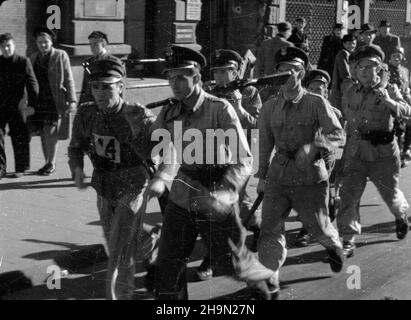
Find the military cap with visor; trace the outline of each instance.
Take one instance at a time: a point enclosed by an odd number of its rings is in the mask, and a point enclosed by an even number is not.
[[[232,50],[220,49],[215,51],[212,55],[211,60],[211,69],[231,68],[229,67],[233,67],[236,71],[242,63],[242,57],[236,52]]]
[[[90,71],[90,81],[95,82],[111,83],[115,83],[120,81],[124,78],[125,74],[125,70],[123,65],[120,59],[110,56],[106,59],[102,60],[98,60],[91,62],[89,67]]]
[[[296,47],[282,47],[275,54],[276,67],[277,69],[280,64],[288,64],[296,66],[302,66],[303,68],[307,68],[308,64],[308,57],[306,53],[302,50]]]
[[[307,73],[305,82],[308,87],[308,84],[314,81],[318,81],[323,83],[327,85],[328,86],[331,81],[331,78],[327,71],[320,69],[315,69],[317,70],[312,70]]]
[[[194,69],[196,68],[200,70],[206,66],[206,58],[199,51],[183,46],[171,45],[166,49],[165,54],[165,60],[166,64],[163,73],[171,70],[190,69]]]
[[[373,45],[364,45],[354,51],[350,58],[351,62],[357,63],[362,60],[364,60],[364,59],[373,61],[377,63],[381,63],[385,59],[385,55],[381,48],[379,46]]]

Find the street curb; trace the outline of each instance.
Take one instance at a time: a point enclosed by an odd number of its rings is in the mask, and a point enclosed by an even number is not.
[[[96,244],[94,245],[89,245],[82,249],[69,251],[56,256],[54,260],[48,260],[44,262],[44,268],[40,269],[45,271],[40,273],[32,271],[35,270],[31,268],[24,270],[18,270],[7,272],[0,274],[0,300],[6,296],[19,291],[30,289],[37,286],[44,285],[46,279],[53,275],[47,272],[48,267],[52,265],[58,266],[62,271],[67,270],[69,274],[72,273],[76,273],[80,270],[108,260],[108,257],[102,244]],[[38,264],[36,268],[37,272],[39,269]]]

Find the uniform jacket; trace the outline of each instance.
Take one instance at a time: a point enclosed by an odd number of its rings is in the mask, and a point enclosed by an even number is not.
[[[75,86],[68,54],[63,50],[52,48],[50,59],[49,61],[48,76],[50,87],[57,110],[59,114],[64,114],[69,108],[66,102],[76,102]],[[40,53],[35,51],[30,57],[33,66]]]
[[[93,164],[94,169],[92,180],[92,185],[96,190],[98,194],[111,199],[117,199],[126,193],[132,193],[134,189],[139,188],[146,183],[148,176],[146,161],[150,159],[151,149],[149,130],[155,118],[149,110],[138,104],[131,104],[121,101],[121,107],[116,113],[110,114],[101,113],[95,103],[85,103],[80,106],[73,122],[72,138],[68,149],[69,165],[73,172],[76,167],[82,168],[84,154],[88,154]],[[132,119],[133,126],[136,130],[134,136],[126,119]]]
[[[152,127],[152,137],[159,137],[158,132],[169,132],[171,139],[169,145],[173,145],[177,156],[173,158],[173,164],[160,164],[156,176],[168,181],[173,181],[168,200],[187,210],[203,209],[207,210],[207,207],[202,207],[198,202],[209,197],[209,191],[198,178],[195,179],[181,171],[187,170],[192,171],[199,169],[204,169],[209,164],[227,164],[227,169],[222,177],[221,182],[225,189],[237,192],[243,187],[252,170],[252,158],[246,138],[235,110],[226,100],[218,98],[205,92],[201,89],[197,102],[191,110],[184,110],[180,102],[164,107],[161,111]],[[223,143],[224,149],[227,156],[225,161],[216,162],[216,157],[219,147],[217,143],[212,144],[212,139],[207,139],[207,129],[217,130],[221,129],[225,132],[230,132],[236,137],[237,143]],[[182,156],[193,144],[189,134],[195,134],[201,131],[201,136],[195,138],[196,144],[200,149],[195,151],[196,158],[194,163],[186,162],[187,158]],[[153,150],[153,155],[158,153]]]
[[[322,96],[301,89],[297,97],[292,101],[286,101],[281,91],[278,96],[271,99],[264,103],[261,111],[258,125],[259,131],[259,168],[256,177],[287,186],[312,185],[328,179],[328,172],[323,158],[318,159],[304,169],[298,168],[295,161],[290,157],[285,156],[280,149],[294,155],[305,144],[313,144],[325,153],[331,152],[338,147],[345,144],[345,135],[340,123],[330,105]],[[276,151],[270,164],[270,157],[273,151],[276,146]]]
[[[246,112],[240,119],[241,124],[243,128],[249,130],[257,128],[257,122],[260,111],[262,104],[258,89],[252,86],[248,86],[240,91],[242,95],[242,99],[241,103]],[[218,97],[227,99],[230,103],[234,103],[233,102],[230,97],[229,92],[221,92],[217,86],[210,93]]]
[[[342,48],[342,44],[341,40],[333,35],[328,35],[323,38],[323,40],[319,59],[317,69],[322,69],[328,72],[331,78],[333,77],[333,71],[335,58],[337,54]]]
[[[24,95],[24,89],[26,89],[28,94],[28,106],[35,106],[37,102],[39,87],[31,64],[28,58],[14,54],[9,60],[0,55],[0,109],[3,109],[11,107],[16,109],[20,101]]]
[[[332,91],[330,97],[330,101],[333,106],[341,109],[341,103],[342,95],[344,90],[347,85],[352,83],[351,80],[349,61],[350,52],[345,49],[341,49],[338,53],[335,59],[332,80]]]
[[[397,48],[401,47],[401,45],[400,38],[395,35],[389,34],[385,37],[379,35],[374,39],[373,44],[380,46],[383,51],[385,55],[385,60],[383,61],[387,63],[390,59],[390,57],[393,52],[395,48]]]
[[[411,104],[410,86],[409,77],[410,77],[409,70],[405,67],[401,65],[400,64],[397,68],[393,67],[395,66],[389,65],[390,78],[389,82],[397,84],[398,88],[399,88],[402,95],[408,104]]]
[[[84,69],[82,87],[79,101],[79,105],[85,102],[92,102],[95,100],[94,99],[91,92],[91,87],[89,83],[90,77],[89,73],[85,70]],[[89,64],[95,61],[99,60],[103,60],[108,58],[113,57],[113,56],[107,53],[97,58],[93,56],[84,61],[85,64]]]
[[[407,37],[403,36],[405,37],[401,37],[400,40],[401,44],[404,49],[405,59],[404,65],[409,69],[411,68],[411,36]]]
[[[394,111],[381,104],[379,96],[381,91],[378,86],[370,88],[365,88],[361,84],[357,83],[344,92],[342,104],[343,108],[343,114],[346,121],[347,141],[344,155],[364,161],[375,161],[397,157],[399,156],[399,150],[397,142],[394,140],[388,144],[384,144],[372,145],[370,141],[361,138],[361,134],[377,131],[384,132],[391,132],[393,129],[395,117],[400,119],[411,116],[411,108],[405,101],[397,89],[396,93],[390,93],[391,98],[396,101],[396,110]]]
[[[288,40],[288,41],[293,43],[296,47],[300,48],[305,51],[307,52],[309,51],[308,42],[308,37],[306,33],[305,32],[301,32],[296,28],[294,28],[292,32],[292,34]]]
[[[276,52],[283,47],[295,46],[291,42],[287,41],[282,35],[278,35],[273,38],[265,40],[261,43],[261,46],[258,51],[256,65],[256,74],[260,77],[270,75],[274,73],[276,64],[275,57]]]

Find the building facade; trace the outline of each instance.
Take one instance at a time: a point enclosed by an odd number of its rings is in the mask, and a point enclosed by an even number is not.
[[[19,53],[29,55],[35,48],[32,32],[36,26],[46,24],[52,13],[48,12],[50,6],[57,5],[61,10],[61,28],[57,32],[58,36],[56,46],[67,50],[71,57],[78,90],[81,83],[81,61],[90,54],[87,42],[87,37],[91,30],[100,29],[108,34],[111,41],[110,51],[120,56],[128,56],[132,58],[157,58],[162,56],[165,47],[172,42],[200,49],[208,58],[216,48],[225,48],[237,50],[243,55],[247,49],[257,52],[263,27],[275,34],[274,23],[284,20],[294,23],[296,18],[302,16],[306,18],[311,51],[310,55],[311,63],[317,63],[323,37],[331,32],[333,24],[341,19],[338,15],[340,5],[349,10],[347,15],[349,23],[359,24],[366,21],[378,26],[380,20],[385,19],[391,21],[393,33],[402,35],[404,22],[411,21],[411,0],[386,1],[382,0],[256,0],[113,0],[4,0],[0,7],[0,32],[10,32],[15,36]],[[142,71],[143,75],[161,76],[161,65],[155,64],[135,67],[131,67],[130,75],[134,69]],[[359,18],[353,19],[355,5],[361,10]],[[209,71],[205,70],[204,79],[210,78]]]

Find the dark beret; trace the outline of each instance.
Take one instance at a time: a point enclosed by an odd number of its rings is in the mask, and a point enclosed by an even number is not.
[[[282,22],[277,24],[277,28],[279,32],[284,32],[288,30],[291,30],[292,26],[289,22]]]
[[[309,83],[313,81],[319,81],[324,83],[327,85],[327,87],[331,80],[330,76],[327,71],[320,69],[315,69],[317,70],[312,70],[307,73],[305,81],[307,87]]]
[[[220,49],[214,52],[211,57],[211,69],[214,69],[232,67],[238,69],[242,62],[242,57],[236,52],[232,50]]]
[[[93,31],[88,37],[88,39],[92,39],[90,38],[97,39],[102,39],[106,40],[107,44],[108,43],[108,39],[107,34],[104,33],[100,31]]]
[[[5,34],[1,34],[0,37],[0,43],[5,42],[3,41],[14,40],[14,38],[11,33],[3,33]]]
[[[276,66],[277,66],[282,63],[286,63],[294,65],[300,65],[304,67],[305,68],[307,68],[308,64],[308,57],[306,53],[302,50],[296,47],[282,47],[276,52],[275,56],[275,60],[277,64]]]
[[[203,69],[206,65],[206,58],[199,51],[183,46],[171,45],[166,49],[165,54],[166,66],[163,72],[174,69],[191,69],[196,68]]]
[[[108,56],[107,58],[102,60],[98,60],[91,62],[89,67],[90,71],[90,81],[97,81],[107,83],[114,83],[120,81],[125,75],[125,70],[121,60],[117,58],[112,56]]]

